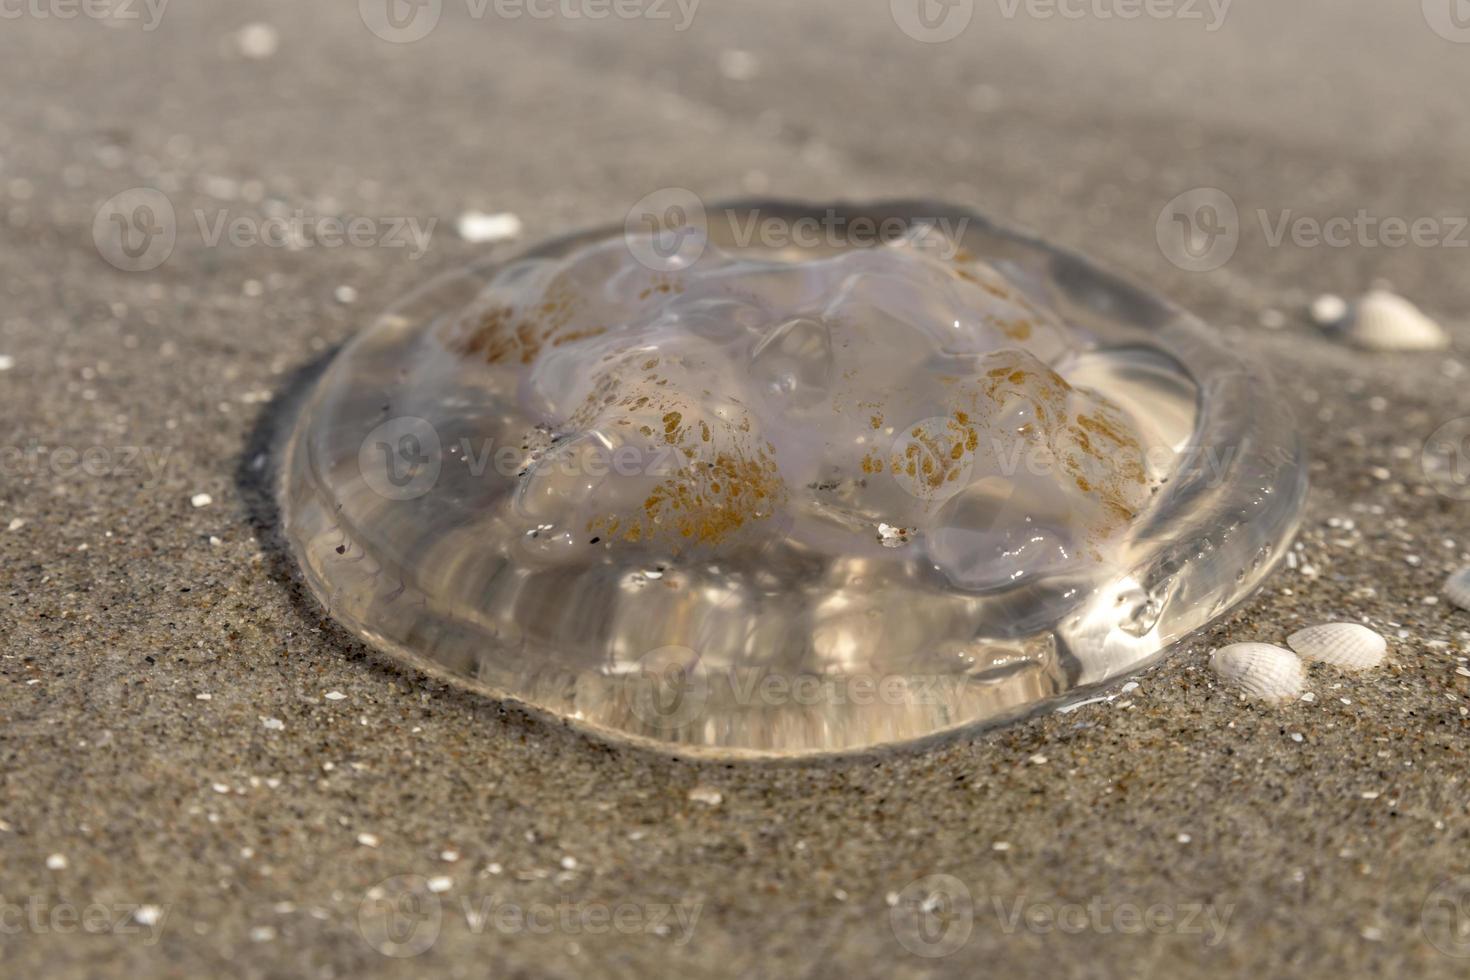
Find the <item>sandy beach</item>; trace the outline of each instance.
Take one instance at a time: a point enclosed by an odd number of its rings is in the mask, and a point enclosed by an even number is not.
[[[599,19],[596,5],[427,4],[436,20],[381,20],[381,4],[126,4],[106,17],[53,0],[26,0],[0,21],[0,450],[0,971],[19,977],[676,976],[1464,976],[1470,969],[1470,616],[1441,597],[1445,578],[1470,561],[1469,486],[1425,474],[1441,427],[1470,416],[1470,116],[1470,39],[1445,3],[1160,3],[1134,18],[1129,3],[960,2],[921,22],[900,1],[629,2]],[[756,194],[815,200],[918,197],[950,200],[1074,249],[1186,306],[1274,372],[1311,455],[1311,495],[1293,555],[1250,600],[1101,701],[918,750],[783,766],[698,763],[601,742],[388,663],[324,615],[285,547],[273,495],[272,437],[322,360],[401,295],[440,272],[583,227],[619,222],[642,197],[673,186],[712,200]],[[1310,700],[1279,707],[1238,699],[1209,669],[1212,649],[1337,620],[1365,622],[1390,640],[1385,666],[1359,675],[1309,668]],[[1445,325],[1450,350],[1399,354],[1358,350],[1313,324],[1307,309],[1320,294],[1354,295],[1387,284]],[[1167,232],[1172,201],[1204,187],[1230,203],[1219,250],[1191,258]],[[106,246],[118,196],[141,188],[170,231],[153,252],[120,255]],[[466,242],[455,223],[469,211],[517,216],[524,230],[501,245]],[[917,894],[944,893],[946,929],[914,933],[903,913]],[[324,242],[325,219],[356,235]]]

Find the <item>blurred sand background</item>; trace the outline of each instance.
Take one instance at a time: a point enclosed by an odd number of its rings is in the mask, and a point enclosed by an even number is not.
[[[472,16],[463,0],[446,0],[436,29],[411,44],[380,40],[350,2],[170,3],[156,22],[138,0],[134,20],[54,17],[63,0],[0,4],[0,444],[13,450],[0,483],[0,966],[4,976],[1025,976],[1466,976],[1438,903],[1470,869],[1469,614],[1425,601],[1470,551],[1467,505],[1426,482],[1420,451],[1438,425],[1470,413],[1470,253],[1453,220],[1470,214],[1470,45],[1454,39],[1448,4],[1241,0],[1216,14],[1104,19],[1090,0],[1076,19],[996,0],[976,0],[958,38],[925,44],[900,31],[887,0],[704,0],[684,31],[672,2],[668,19]],[[759,193],[819,199],[921,196],[951,199],[1078,249],[1182,302],[1273,364],[1309,442],[1314,482],[1297,569],[1282,568],[1256,597],[1110,701],[894,758],[773,768],[694,764],[607,746],[385,665],[320,614],[282,553],[266,491],[260,434],[289,379],[423,279],[486,253],[454,233],[466,210],[518,214],[527,240],[621,219],[642,196],[671,185],[712,198]],[[1242,703],[1219,688],[1207,665],[1212,647],[1338,618],[1365,619],[1393,640],[1388,667],[1360,678],[1312,670],[1313,703],[1276,709]],[[1451,353],[1366,355],[1325,336],[1303,313],[1318,293],[1356,294],[1381,278],[1437,316],[1456,336]],[[193,216],[252,220],[296,212],[436,222],[428,248],[210,246]],[[174,252],[154,270],[128,274],[102,260],[92,225],[107,199],[134,186],[162,190],[181,218]],[[1239,248],[1220,269],[1185,272],[1155,234],[1169,200],[1195,187],[1221,188],[1239,208]],[[918,877],[944,873],[973,896],[972,933],[949,956],[921,957],[898,940],[888,903]],[[1259,212],[1269,216],[1434,218],[1438,245],[1272,246]],[[1224,931],[1017,927],[1008,911],[1090,905],[1217,909]],[[614,907],[698,909],[692,929],[511,928],[477,910]],[[436,879],[385,946],[403,952],[434,929],[429,948],[411,959],[386,956],[378,884],[400,874]],[[54,466],[41,449],[93,450],[91,470]],[[107,909],[90,930],[56,909]]]

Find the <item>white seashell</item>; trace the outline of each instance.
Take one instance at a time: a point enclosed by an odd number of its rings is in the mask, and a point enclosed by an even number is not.
[[[520,218],[512,213],[488,214],[476,211],[467,211],[460,215],[456,223],[456,229],[461,238],[470,243],[495,243],[517,238],[523,230],[523,224]]]
[[[1345,300],[1334,294],[1323,294],[1313,301],[1310,307],[1310,314],[1314,322],[1323,327],[1329,327],[1341,324],[1349,312],[1349,307]]]
[[[1452,574],[1443,587],[1444,594],[1452,603],[1462,609],[1470,611],[1470,567],[1466,567]]]
[[[1407,299],[1385,290],[1372,290],[1356,301],[1339,326],[1343,336],[1354,344],[1369,349],[1387,351],[1419,351],[1445,349],[1450,341],[1445,330]]]
[[[1273,645],[1260,643],[1238,643],[1226,646],[1216,651],[1212,658],[1212,667],[1222,680],[1252,697],[1269,702],[1277,703],[1297,698],[1305,684],[1305,671],[1297,655],[1290,651]]]
[[[1352,623],[1332,623],[1307,628],[1293,633],[1288,639],[1288,645],[1305,659],[1324,663],[1350,671],[1365,670],[1379,665],[1385,656],[1387,644],[1384,638],[1367,627]]]

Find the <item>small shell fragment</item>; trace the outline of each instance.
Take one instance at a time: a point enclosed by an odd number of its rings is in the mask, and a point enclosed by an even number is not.
[[[279,48],[280,38],[278,30],[268,23],[255,22],[242,27],[236,35],[236,43],[241,54],[250,59],[257,60],[267,59],[273,56]]]
[[[691,801],[701,803],[712,807],[721,805],[724,797],[719,790],[704,786],[697,786],[688,792],[688,797]]]
[[[460,215],[456,224],[456,229],[461,238],[470,243],[494,243],[516,238],[521,234],[523,227],[522,221],[516,214],[508,213],[488,214],[476,211],[469,211]]]
[[[1236,643],[1219,649],[1212,657],[1212,666],[1217,675],[1227,684],[1254,698],[1273,703],[1279,703],[1294,699],[1300,694],[1305,684],[1305,673],[1301,662],[1295,653],[1273,645],[1260,643]]]
[[[1346,301],[1334,294],[1323,294],[1315,299],[1311,304],[1309,312],[1314,322],[1323,327],[1329,327],[1340,324],[1348,315],[1349,307]]]
[[[1452,603],[1462,609],[1470,611],[1470,567],[1466,567],[1452,574],[1443,587],[1444,594]]]
[[[1450,339],[1445,330],[1410,301],[1387,290],[1372,290],[1356,301],[1339,325],[1342,336],[1359,347],[1383,351],[1420,351],[1445,349]]]
[[[1329,623],[1297,631],[1288,638],[1288,645],[1305,659],[1324,663],[1350,671],[1366,670],[1378,666],[1386,655],[1387,643],[1383,637],[1367,627],[1353,623]]]

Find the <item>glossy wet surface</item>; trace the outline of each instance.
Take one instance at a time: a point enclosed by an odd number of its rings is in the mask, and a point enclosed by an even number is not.
[[[1259,367],[1239,366],[1184,316],[1043,247],[937,208],[959,232],[951,236],[912,212],[883,244],[802,250],[722,243],[720,223],[664,262],[652,237],[592,233],[433,284],[388,314],[337,357],[296,426],[285,490],[285,520],[316,589],[335,616],[386,649],[594,728],[693,750],[786,755],[867,748],[1011,717],[1134,667],[1248,592],[1293,527],[1304,484],[1288,419],[1262,420],[1275,395]],[[786,214],[783,205],[748,204],[715,214]]]

